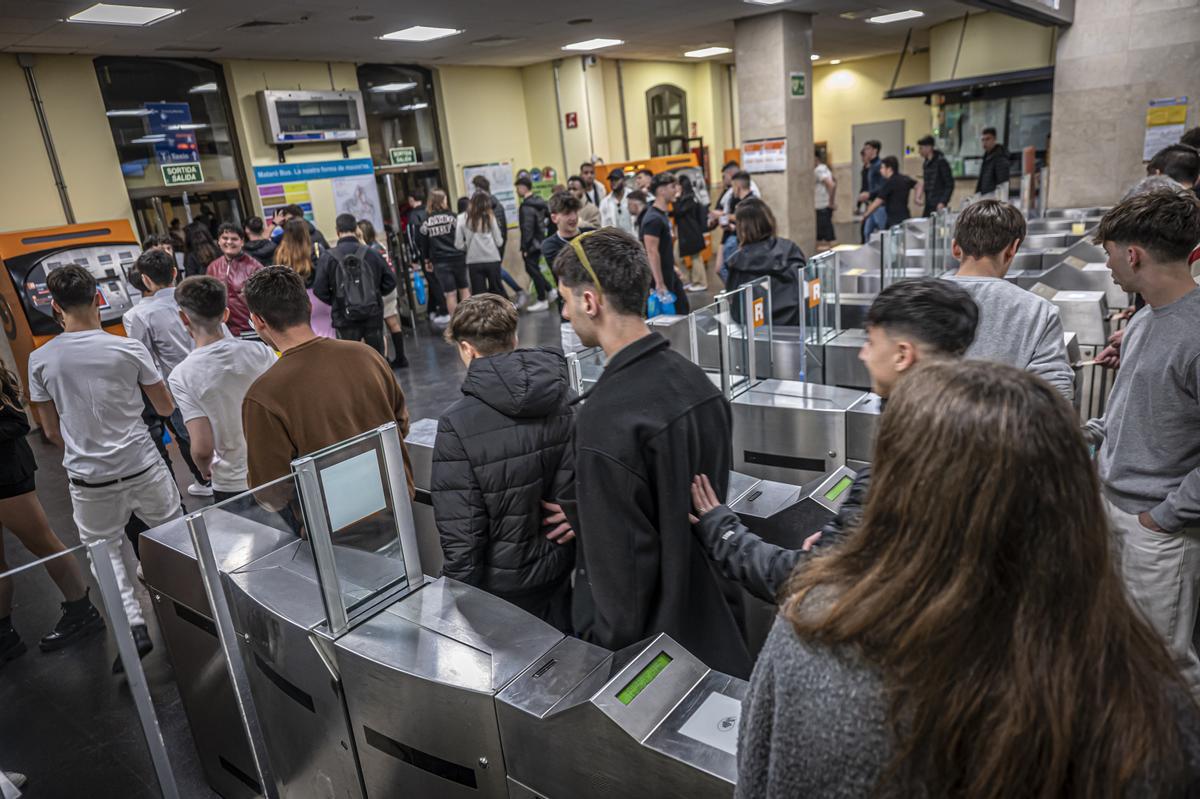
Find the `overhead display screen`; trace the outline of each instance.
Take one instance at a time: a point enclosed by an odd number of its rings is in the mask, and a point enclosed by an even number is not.
[[[661,652],[618,693],[617,698],[623,705],[628,705],[672,662],[672,658],[665,652]]]

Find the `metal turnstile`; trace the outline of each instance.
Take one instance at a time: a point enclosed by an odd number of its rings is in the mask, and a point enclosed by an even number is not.
[[[434,516],[430,488],[432,484],[432,456],[437,434],[438,420],[433,418],[424,418],[411,423],[405,442],[412,468],[415,493],[412,509],[422,568],[427,576],[436,577],[441,575],[444,558]]]

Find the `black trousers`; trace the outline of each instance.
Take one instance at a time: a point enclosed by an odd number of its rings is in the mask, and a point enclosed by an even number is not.
[[[472,294],[491,293],[506,297],[501,275],[501,265],[498,261],[488,263],[474,263],[468,264],[468,269]]]
[[[534,287],[539,301],[546,299],[551,287],[540,269],[540,261],[541,255],[539,251],[535,250],[528,253],[524,254],[524,264],[525,270],[531,279],[531,283]]]
[[[386,358],[386,352],[383,335],[383,321],[381,317],[364,323],[343,325],[335,328],[337,338],[343,340],[362,341],[375,349]]]

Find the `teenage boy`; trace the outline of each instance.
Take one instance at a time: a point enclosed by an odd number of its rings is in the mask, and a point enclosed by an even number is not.
[[[958,216],[951,250],[960,263],[957,274],[947,277],[970,293],[980,308],[979,330],[967,357],[1003,362],[1034,373],[1051,384],[1069,401],[1073,400],[1075,376],[1067,354],[1059,310],[1053,303],[1006,280],[1005,276],[1026,233],[1024,216],[1012,205],[994,199],[971,204]]]
[[[988,194],[1002,188],[1006,199],[1008,194],[1010,169],[1009,155],[1004,146],[997,142],[997,130],[993,127],[985,127],[981,133],[981,142],[984,152],[976,187],[976,194]]]
[[[411,493],[411,467],[404,439],[408,431],[408,416],[404,395],[390,366],[378,351],[359,342],[318,337],[311,327],[311,306],[303,279],[290,267],[274,266],[259,270],[246,285],[246,298],[253,326],[263,341],[280,353],[279,360],[248,388],[242,407],[242,419],[247,449],[248,484],[252,488],[288,474],[293,460],[393,421],[397,423]]]
[[[574,417],[566,361],[561,353],[548,349],[517,349],[518,312],[509,300],[490,293],[470,297],[456,308],[444,337],[456,346],[467,371],[460,398],[440,417],[433,455],[431,494],[444,557],[443,574],[499,596],[570,634],[570,577],[575,558],[572,530],[542,530],[543,503],[558,497],[570,481],[569,456]]]
[[[1200,202],[1193,193],[1182,188],[1156,189],[1124,200],[1102,217],[1094,242],[1103,246],[1114,281],[1123,291],[1140,294],[1147,304],[1131,319],[1122,342],[1122,360],[1103,418],[1089,421],[1086,428],[1098,450],[1098,469],[1109,517],[1121,551],[1121,569],[1129,595],[1166,642],[1171,655],[1196,696],[1200,694],[1200,664],[1192,637],[1200,604],[1200,292],[1191,276],[1187,257],[1200,239]]]
[[[882,163],[880,156],[882,145],[878,140],[867,140],[860,152],[863,164],[862,173],[862,189],[857,200],[864,205],[870,203],[874,194],[883,186]],[[873,232],[884,228],[886,224],[886,210],[878,206],[872,213],[864,213],[862,233],[864,243],[868,242]]]
[[[552,222],[555,226],[555,232],[542,242],[542,255],[552,269],[558,253],[580,234],[593,229],[580,227],[578,215],[581,204],[570,192],[565,191],[553,195],[549,203]],[[560,341],[563,352],[567,354],[584,349],[584,345],[580,341],[573,328],[563,313],[563,299],[560,292],[557,302],[560,314]]]
[[[233,335],[242,336],[252,332],[249,320],[249,313],[242,295],[243,287],[250,276],[264,265],[244,252],[244,240],[242,231],[239,227],[230,223],[224,223],[219,227],[217,242],[222,255],[207,266],[206,274],[220,280],[226,287],[230,314],[227,325]]]
[[[579,219],[582,226],[596,228],[602,225],[600,208],[592,203],[587,194],[583,181],[580,176],[575,175],[568,178],[567,184],[568,192],[580,202]]]
[[[932,135],[924,135],[918,142],[918,149],[923,161],[923,178],[917,189],[916,200],[923,203],[923,216],[928,216],[949,206],[954,188],[954,180],[951,168],[943,153],[936,148],[936,141]]]
[[[627,231],[640,240],[641,225],[644,219],[646,210],[649,203],[649,199],[645,192],[639,190],[635,190],[629,193],[627,201],[632,227],[632,231]]]
[[[628,206],[625,175],[622,169],[614,168],[609,172],[608,179],[610,190],[600,203],[602,227],[617,227],[629,233],[634,234],[633,220]]]
[[[357,220],[352,214],[343,213],[336,216],[335,224],[337,239],[336,244],[321,255],[315,270],[313,292],[318,299],[331,306],[332,324],[339,339],[364,342],[381,354],[386,354],[383,333],[383,297],[396,288],[396,279],[381,255],[361,242],[356,236]],[[357,292],[348,292],[358,280],[363,286]],[[342,271],[346,273],[345,286],[339,275]]]
[[[192,442],[192,454],[202,472],[210,479],[215,502],[221,502],[248,490],[245,438],[243,432],[241,413],[243,400],[251,384],[276,361],[270,347],[258,342],[225,336],[222,328],[229,314],[225,286],[209,276],[194,276],[184,280],[177,289],[178,317],[195,343],[195,349],[169,374],[168,383]]]
[[[525,309],[530,312],[546,310],[549,306],[549,302],[557,299],[557,293],[549,284],[541,270],[540,263],[542,255],[541,248],[546,236],[547,222],[550,218],[549,208],[545,200],[533,192],[531,180],[525,175],[515,181],[515,190],[521,201],[518,214],[520,233],[520,249],[525,269],[536,292],[537,301]]]
[[[916,185],[916,181],[900,172],[897,157],[887,156],[880,161],[880,173],[883,179],[883,183],[878,190],[870,195],[871,202],[865,213],[870,220],[876,212],[883,209],[884,215],[883,229],[887,229],[899,224],[909,217],[909,194]]]
[[[951,283],[929,277],[900,281],[882,290],[869,308],[866,322],[867,340],[859,354],[871,378],[872,390],[886,401],[898,381],[918,363],[963,357],[974,339],[980,312],[969,294]],[[721,502],[707,474],[697,474],[693,481],[694,529],[706,551],[722,572],[764,602],[777,602],[798,562],[819,542],[824,547],[838,542],[861,517],[871,477],[869,464],[859,471],[837,513],[819,533],[806,539],[803,549],[787,549],[764,541],[746,528],[737,515]]]
[[[563,249],[555,264],[568,318],[585,346],[601,346],[607,357],[606,369],[578,411],[574,455],[576,480],[562,500],[579,542],[573,609],[578,634],[614,651],[664,631],[708,665],[732,676],[747,677],[752,665],[736,614],[688,523],[691,479],[697,473],[711,474],[723,494],[732,460],[730,405],[701,369],[671,349],[666,339],[648,329],[643,315],[652,277],[644,249],[628,234],[609,227],[579,238]]]
[[[194,343],[179,318],[179,308],[175,296],[175,282],[178,275],[175,259],[162,250],[152,249],[142,253],[134,265],[148,294],[123,317],[123,324],[129,336],[141,342],[150,353],[159,372],[164,378],[168,378],[174,368],[186,358]],[[195,480],[187,489],[190,495],[199,497],[212,496],[212,490],[202,471],[198,468],[191,451],[191,440],[183,418],[177,408],[172,416],[161,420],[170,430],[177,442],[182,456]]]
[[[60,317],[64,332],[33,352],[29,360],[29,393],[48,440],[64,449],[63,465],[67,474],[74,519],[82,543],[103,542],[108,552],[140,657],[154,648],[122,556],[123,529],[131,514],[136,514],[150,529],[180,515],[180,495],[170,473],[160,457],[142,420],[144,391],[160,417],[170,417],[175,409],[172,398],[148,351],[139,341],[103,332],[100,319],[100,299],[95,278],[83,267],[68,265],[54,270],[46,277],[54,313]],[[120,673],[120,658],[114,663],[113,672]]]
[[[652,276],[652,290],[661,296],[669,292],[675,296],[675,314],[687,315],[690,311],[687,294],[675,268],[673,237],[669,208],[677,193],[678,181],[672,172],[662,172],[655,176],[651,184],[651,189],[654,199],[642,222],[640,231]]]
[[[649,193],[651,183],[655,174],[647,168],[641,168],[635,174],[635,190],[641,191]]]

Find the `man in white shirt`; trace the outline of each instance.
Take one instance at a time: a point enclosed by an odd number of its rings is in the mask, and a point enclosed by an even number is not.
[[[139,341],[146,347],[163,377],[168,378],[173,370],[193,348],[192,340],[180,320],[174,285],[179,274],[174,261],[165,251],[150,249],[141,254],[135,264],[135,269],[148,294],[124,316],[122,321],[129,336]],[[159,420],[169,428],[179,447],[180,452],[194,479],[187,491],[193,496],[212,496],[212,490],[193,459],[189,433],[177,408],[173,416]]]
[[[143,391],[159,415],[168,418],[175,409],[171,396],[147,349],[138,341],[102,331],[99,311],[100,299],[95,278],[83,267],[69,265],[54,270],[46,277],[54,312],[61,317],[64,332],[32,353],[29,362],[29,393],[48,440],[64,449],[63,465],[69,480],[74,519],[82,543],[105,542],[140,657],[154,648],[122,556],[123,528],[132,513],[151,528],[176,518],[180,512],[180,493],[158,453],[142,420]],[[114,674],[121,672],[119,657],[113,667]]]
[[[820,252],[830,249],[836,245],[836,233],[833,223],[832,216],[836,206],[835,202],[836,182],[830,167],[823,162],[819,153],[814,153],[814,176],[815,190],[814,201],[816,212],[816,250]]]
[[[584,192],[589,202],[599,208],[607,193],[605,187],[595,179],[595,173],[596,165],[589,161],[584,161],[579,168],[579,174],[583,183]]]
[[[192,441],[192,453],[202,473],[210,478],[215,502],[222,502],[248,490],[246,444],[242,422],[242,405],[248,387],[277,360],[271,349],[262,343],[225,336],[222,327],[228,316],[226,289],[220,281],[208,276],[194,276],[184,280],[176,291],[180,319],[195,342],[195,349],[171,372],[168,382]]]
[[[601,227],[617,227],[631,234],[634,234],[634,223],[628,206],[624,171],[619,168],[615,168],[607,175],[611,190],[602,200],[600,204],[601,216]]]

